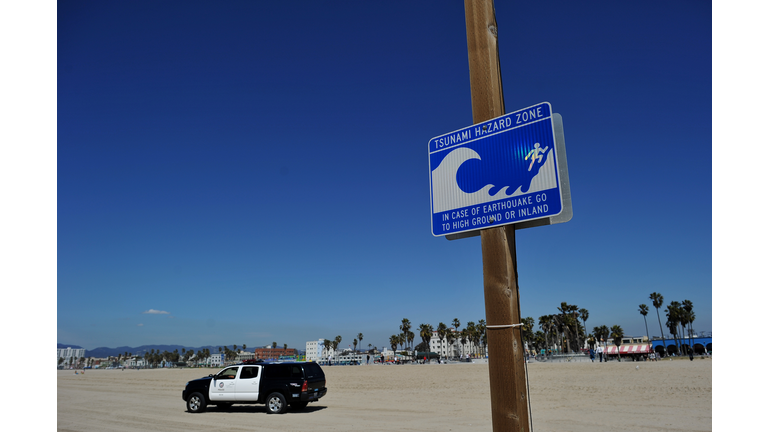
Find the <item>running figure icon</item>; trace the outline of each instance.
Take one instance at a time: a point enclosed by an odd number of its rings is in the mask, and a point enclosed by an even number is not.
[[[543,156],[546,152],[548,148],[548,145],[541,150],[539,142],[534,144],[534,149],[532,150],[526,155],[525,160],[528,160],[529,157],[531,157],[531,162],[527,171],[531,171],[535,161],[536,163],[537,159],[539,163],[541,163]]]

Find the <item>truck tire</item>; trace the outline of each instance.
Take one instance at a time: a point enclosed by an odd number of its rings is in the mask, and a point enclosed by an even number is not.
[[[287,403],[285,397],[281,393],[277,392],[273,392],[267,397],[266,404],[268,414],[280,414],[284,412],[286,408]]]
[[[205,397],[201,393],[197,392],[190,395],[187,400],[187,408],[188,412],[193,413],[199,413],[204,412],[206,408],[206,404]]]

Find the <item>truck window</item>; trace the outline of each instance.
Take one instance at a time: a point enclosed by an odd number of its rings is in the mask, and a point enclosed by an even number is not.
[[[240,376],[240,379],[249,379],[258,377],[259,368],[251,366],[251,367],[247,366],[242,368]]]

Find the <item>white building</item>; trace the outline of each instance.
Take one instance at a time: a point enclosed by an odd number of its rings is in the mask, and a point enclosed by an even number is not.
[[[224,354],[222,353],[218,353],[216,354],[212,354],[208,357],[202,360],[202,363],[209,367],[221,367],[223,362]]]
[[[316,341],[310,341],[306,342],[306,347],[305,352],[307,361],[321,361],[324,357],[327,361],[327,353],[325,352],[324,339],[319,339]]]
[[[147,366],[147,363],[144,358],[140,357],[133,357],[128,360],[123,362],[123,366],[134,367],[143,368]]]
[[[348,350],[344,350],[340,355],[336,356],[334,361],[337,363],[347,364],[351,364],[355,362],[360,365],[365,364],[368,360],[368,356],[371,355],[366,352],[356,352]],[[372,364],[375,359],[374,356],[371,356],[370,361]]]
[[[256,357],[254,352],[242,351],[238,351],[236,361],[238,362],[242,362],[246,360],[252,360]]]
[[[460,332],[458,332],[452,328],[447,329],[453,334],[453,341],[449,342],[448,337],[441,339],[438,335],[438,331],[433,331],[432,337],[429,343],[430,351],[438,354],[443,358],[458,358],[459,356],[464,357],[468,354],[473,355],[481,354],[481,348],[467,339],[466,343],[461,344]]]
[[[379,361],[381,356],[383,356],[386,361],[389,361],[394,360],[395,356],[395,351],[385,347],[385,349],[384,347],[379,355]]]
[[[86,349],[80,348],[73,348],[69,347],[65,349],[63,348],[57,348],[57,363],[60,358],[64,359],[61,365],[77,364],[80,358],[85,358]]]

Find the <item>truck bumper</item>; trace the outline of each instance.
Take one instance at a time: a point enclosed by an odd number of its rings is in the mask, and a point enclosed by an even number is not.
[[[301,401],[306,402],[310,402],[319,400],[321,397],[325,396],[327,392],[327,388],[324,388],[316,392],[302,392],[300,398]]]

